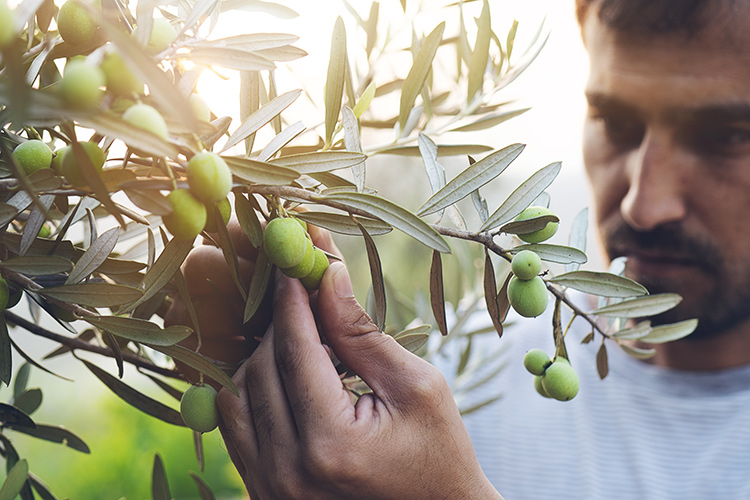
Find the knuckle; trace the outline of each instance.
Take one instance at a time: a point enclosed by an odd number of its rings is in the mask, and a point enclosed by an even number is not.
[[[303,366],[305,366],[308,353],[305,347],[300,342],[296,342],[286,338],[288,336],[280,335],[275,338],[276,347],[275,352],[277,366],[282,376],[298,373]]]
[[[435,406],[439,406],[445,397],[446,382],[444,378],[437,368],[429,364],[425,363],[410,377],[409,384],[409,389],[414,400],[420,404],[429,404]]]

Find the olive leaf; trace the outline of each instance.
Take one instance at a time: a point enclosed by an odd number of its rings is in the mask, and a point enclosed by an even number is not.
[[[100,282],[90,282],[90,283],[66,285],[54,287],[47,287],[40,291],[41,294],[59,300],[79,304],[84,306],[103,307],[109,307],[121,305],[142,299],[144,293],[140,290],[132,287],[122,285]]]
[[[302,174],[309,174],[327,172],[335,170],[353,167],[362,164],[368,156],[360,152],[339,150],[341,151],[328,151],[294,154],[296,155],[287,155],[271,160],[271,164],[278,165],[290,168]]]
[[[76,263],[65,282],[66,285],[78,283],[87,277],[98,268],[100,264],[104,262],[113,250],[118,240],[119,234],[119,228],[115,227],[100,235],[83,254]]]
[[[445,308],[445,302],[443,280],[442,259],[439,251],[434,250],[433,253],[430,271],[430,301],[434,317],[441,333],[444,337],[448,334]]]
[[[4,382],[6,386],[10,385],[12,374],[12,346],[8,331],[7,324],[4,316],[0,315],[0,381]],[[15,382],[19,382],[17,378]]]
[[[649,334],[652,329],[650,321],[646,320],[647,321],[642,321],[632,327],[619,330],[610,335],[617,340],[637,340]]]
[[[648,359],[652,357],[656,354],[656,350],[652,348],[650,349],[645,349],[639,348],[625,344],[618,344],[621,349],[627,354],[634,358],[643,360]]]
[[[339,15],[335,22],[332,36],[329,62],[326,81],[325,106],[325,141],[326,145],[331,145],[341,107],[344,87],[346,64],[347,66],[346,33],[343,20]]]
[[[430,197],[417,211],[417,215],[422,216],[436,212],[464,198],[502,173],[521,153],[525,146],[521,144],[513,144],[490,154],[470,166],[450,181],[441,189]]]
[[[214,363],[199,354],[179,345],[164,346],[150,345],[153,349],[169,356],[176,360],[185,364],[193,368],[214,380],[238,397],[239,392],[233,381]]]
[[[605,344],[606,343],[602,342],[597,352],[596,361],[597,372],[601,380],[603,379],[608,375],[609,369],[608,361],[608,357]]]
[[[364,227],[354,219],[358,226],[364,239],[371,275],[373,295],[375,302],[375,313],[374,322],[380,332],[384,331],[386,319],[386,308],[387,310],[385,287],[383,276],[381,261],[375,244],[372,238]]]
[[[673,308],[682,301],[682,297],[674,293],[664,293],[627,300],[593,310],[588,314],[597,315],[630,318],[644,317],[656,315]]]
[[[441,156],[473,155],[485,153],[492,150],[493,148],[485,145],[471,144],[460,144],[456,145],[446,144],[440,144],[438,148]],[[394,146],[376,150],[372,154],[387,154],[403,156],[420,156],[421,154],[418,146]]]
[[[85,366],[101,381],[113,392],[124,401],[141,411],[165,422],[178,426],[185,426],[180,413],[158,401],[151,398],[131,387],[112,375],[103,370],[91,362],[81,359]]]
[[[190,60],[194,63],[209,66],[217,66],[240,71],[248,71],[271,70],[275,69],[276,65],[271,61],[261,55],[251,52],[231,47],[216,47],[208,45],[195,45],[190,52],[182,54],[178,54],[178,57]]]
[[[362,235],[357,223],[361,224],[367,230],[370,235],[379,235],[386,234],[392,231],[392,226],[379,220],[333,213],[308,211],[295,214],[296,217],[308,223],[328,230],[336,233],[350,235]]]
[[[562,166],[561,162],[554,162],[536,172],[518,187],[513,192],[487,220],[480,226],[480,231],[485,231],[502,225],[510,221],[518,215],[549,187],[560,172]]]
[[[179,325],[174,325],[164,328],[162,328],[158,325],[149,321],[137,318],[117,316],[98,316],[94,317],[85,317],[83,320],[102,330],[107,331],[119,337],[138,342],[154,345],[166,346],[175,344],[185,339],[192,333],[192,329],[188,327]]]
[[[13,500],[19,495],[25,484],[29,473],[28,470],[28,463],[26,459],[21,459],[10,469],[0,489],[0,500]]]
[[[32,388],[24,391],[17,395],[14,395],[13,402],[14,406],[28,415],[32,415],[37,410],[41,404],[43,399],[41,390],[37,388]]]
[[[459,126],[450,129],[450,131],[461,132],[469,132],[488,129],[513,118],[521,115],[530,110],[532,108],[524,108],[516,110],[489,114],[478,118],[464,125]]]
[[[485,71],[489,57],[489,53],[491,34],[492,33],[490,11],[488,1],[484,0],[482,6],[481,12],[477,20],[477,31],[474,49],[471,53],[468,66],[469,66],[467,93],[467,103],[470,103],[482,88],[484,81]]]
[[[571,226],[568,241],[568,246],[585,252],[587,244],[588,216],[588,208],[584,208],[575,217]],[[565,266],[566,273],[567,272],[578,270],[581,263],[571,262]]]
[[[172,145],[160,137],[142,128],[128,122],[113,113],[107,113],[105,114],[87,115],[79,117],[77,121],[82,125],[95,130],[104,135],[117,138],[121,140],[130,147],[153,155],[159,157],[177,158],[177,149]]]
[[[244,310],[243,323],[246,323],[252,319],[260,307],[266,297],[268,288],[272,277],[273,265],[265,253],[261,248],[256,259],[252,277],[248,286],[247,297]]]
[[[406,78],[403,83],[400,100],[398,124],[401,131],[404,131],[407,120],[417,98],[421,93],[428,75],[432,67],[432,63],[442,39],[443,34],[445,27],[445,22],[441,22],[430,34],[425,37],[414,59],[413,64],[408,73]]]
[[[35,422],[25,413],[16,407],[4,403],[0,403],[0,422],[5,426],[10,427],[15,429],[20,428],[32,428],[36,427]]]
[[[12,258],[0,263],[0,268],[26,275],[33,276],[37,276],[52,275],[69,272],[73,267],[73,263],[68,259],[58,256],[53,255],[49,256],[25,256]]]
[[[692,333],[698,326],[698,319],[690,319],[676,323],[652,327],[651,332],[647,335],[638,339],[644,342],[653,343],[664,343],[669,342],[683,338]]]
[[[645,295],[649,292],[641,285],[630,279],[610,273],[578,270],[566,273],[548,279],[548,281],[555,284],[576,289],[584,292],[607,297],[629,297]]]
[[[450,253],[450,248],[442,236],[423,221],[410,212],[395,204],[380,197],[364,193],[348,192],[341,192],[315,198],[322,203],[329,201],[369,213],[416,239],[431,248],[446,253]]]
[[[229,138],[219,153],[222,153],[239,143],[261,128],[278,115],[298,98],[302,91],[300,90],[293,90],[276,97],[267,103],[248,117]]]
[[[299,121],[287,127],[274,137],[263,149],[258,156],[258,161],[267,161],[275,154],[295,138],[306,130],[303,122]]]
[[[34,428],[22,427],[14,429],[19,432],[39,439],[62,444],[83,453],[89,454],[90,450],[87,444],[78,436],[69,430],[62,426],[38,424]]]
[[[167,478],[163,463],[159,453],[155,453],[154,458],[154,462],[152,470],[152,486],[151,491],[153,500],[171,500],[172,496],[170,492]]]
[[[243,194],[235,194],[235,213],[241,228],[254,248],[258,248],[262,245],[263,231],[257,213],[248,199]]]
[[[290,184],[301,176],[298,172],[290,168],[269,162],[264,162],[256,160],[231,156],[223,156],[223,157],[233,174],[243,180],[254,184],[275,185],[286,185]]]
[[[535,252],[544,261],[553,262],[563,264],[574,263],[579,264],[586,263],[588,258],[584,252],[575,248],[552,244],[540,243],[538,244],[527,244],[519,245],[511,249],[511,254],[515,254],[523,250],[529,250]]]

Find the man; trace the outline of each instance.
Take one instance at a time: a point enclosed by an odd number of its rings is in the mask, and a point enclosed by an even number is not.
[[[431,366],[403,350],[377,331],[354,299],[344,265],[335,263],[325,275],[316,302],[316,318],[336,356],[365,379],[374,391],[354,405],[343,390],[322,346],[304,288],[279,274],[274,300],[274,322],[255,353],[234,376],[242,397],[220,392],[219,402],[228,449],[253,498],[308,498],[481,499],[500,498],[497,490],[510,499],[735,499],[750,498],[750,308],[750,267],[748,263],[750,191],[750,4],[728,0],[578,0],[579,19],[592,68],[586,91],[590,109],[585,124],[584,157],[594,194],[598,226],[609,257],[628,256],[627,274],[654,292],[671,291],[684,296],[680,306],[655,321],[669,322],[698,316],[700,328],[688,339],[656,346],[656,354],[649,362],[630,358],[610,343],[610,375],[600,382],[594,369],[597,345],[577,345],[587,332],[585,323],[577,321],[567,340],[571,361],[581,375],[581,392],[571,403],[546,400],[533,392],[530,375],[522,373],[521,358],[529,347],[551,348],[550,323],[524,322],[503,337],[511,364],[497,379],[504,398],[467,418],[465,429],[443,377]]]

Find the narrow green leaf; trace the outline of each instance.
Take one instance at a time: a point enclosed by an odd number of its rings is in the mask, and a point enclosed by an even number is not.
[[[469,60],[467,103],[471,103],[477,93],[481,91],[483,85],[486,67],[488,63],[490,42],[492,30],[491,25],[491,18],[489,5],[487,0],[484,0],[479,18],[477,20],[477,28],[476,41]]]
[[[298,172],[289,168],[269,162],[263,162],[256,160],[231,156],[223,156],[223,157],[233,174],[243,180],[254,184],[275,185],[288,185],[301,176]]]
[[[274,98],[249,116],[230,137],[220,152],[226,151],[260,129],[278,115],[298,98],[302,90],[293,90]]]
[[[35,241],[40,230],[44,224],[55,197],[52,195],[40,195],[37,203],[32,208],[22,234],[20,254],[24,256],[34,241]]]
[[[621,349],[626,353],[634,358],[643,360],[648,359],[652,357],[656,354],[656,350],[652,348],[650,349],[645,349],[639,348],[625,344],[618,344]]]
[[[235,212],[240,226],[254,248],[258,248],[262,245],[263,231],[256,211],[246,197],[242,194],[235,194]]]
[[[423,40],[421,45],[402,87],[399,112],[399,129],[403,131],[410,113],[415,103],[417,98],[421,93],[428,75],[432,67],[432,63],[436,54],[437,50],[440,45],[445,27],[445,22],[442,22]]]
[[[195,483],[199,493],[201,500],[216,500],[215,496],[211,490],[208,484],[193,471],[188,471],[191,477]]]
[[[473,155],[480,154],[493,150],[490,146],[471,144],[463,145],[439,145],[438,148],[441,156]],[[395,147],[390,147],[375,151],[373,154],[389,154],[403,156],[420,156],[420,151],[418,146],[397,146]]]
[[[81,125],[95,130],[101,134],[106,136],[120,139],[131,148],[139,150],[158,157],[162,157],[177,158],[177,151],[175,147],[160,137],[142,128],[127,122],[119,116],[112,113],[104,114],[92,114],[79,117],[78,121]]]
[[[286,127],[270,141],[267,144],[259,154],[257,159],[260,161],[267,161],[300,134],[306,130],[303,122],[299,121]]]
[[[562,274],[551,278],[548,281],[558,285],[568,287],[591,294],[609,297],[629,297],[645,295],[649,292],[641,285],[627,278],[609,273],[604,272],[584,271],[580,270]]]
[[[215,210],[216,213],[210,215],[216,218],[216,226],[219,246],[223,254],[231,275],[240,294],[245,301],[247,293],[243,284],[242,279],[240,274],[239,261],[235,248],[226,226],[222,223],[220,214]]]
[[[193,242],[189,240],[175,239],[170,240],[154,264],[144,276],[142,281],[138,288],[143,290],[143,295],[135,302],[127,307],[123,312],[128,312],[147,300],[161,290],[172,278],[182,264],[192,248]]]
[[[428,199],[416,213],[421,217],[438,211],[468,196],[475,190],[491,181],[503,172],[521,153],[525,146],[521,144],[513,144],[490,154],[481,160],[471,165],[446,184],[443,188]]]
[[[114,217],[121,226],[126,226],[120,210],[110,197],[108,188],[103,181],[100,173],[93,165],[88,155],[78,141],[71,142],[72,151],[75,156],[80,171],[99,202],[106,208],[108,213]],[[82,212],[81,216],[85,216]]]
[[[0,500],[14,500],[21,491],[25,484],[28,476],[28,462],[24,459],[20,459],[9,472],[0,490]]]
[[[98,268],[100,264],[104,262],[113,250],[118,240],[119,234],[119,227],[114,227],[98,237],[94,242],[83,254],[76,263],[65,283],[66,285],[78,283],[86,278]]]
[[[588,208],[583,208],[576,216],[573,221],[569,235],[568,242],[568,246],[578,249],[585,253],[587,243],[588,219]],[[574,271],[579,269],[579,263],[571,263],[566,265],[566,272]]]
[[[178,325],[173,325],[166,328],[162,328],[158,325],[149,321],[137,318],[116,316],[98,316],[81,318],[85,321],[102,330],[107,331],[119,337],[138,342],[154,345],[166,346],[175,344],[185,339],[193,332],[189,327]]]
[[[141,411],[165,422],[178,426],[185,426],[179,412],[141,393],[100,368],[94,364],[82,359],[81,360],[87,368],[115,394],[127,403]]]
[[[28,428],[32,428],[36,427],[35,422],[25,413],[13,406],[4,403],[0,403],[0,422],[5,426],[16,428],[24,427]]]
[[[62,444],[78,451],[89,454],[90,450],[86,443],[78,436],[69,430],[61,426],[57,426],[41,424],[37,424],[35,428],[16,428],[14,430],[39,439]]]
[[[42,391],[38,388],[32,388],[24,391],[13,398],[13,405],[28,415],[31,415],[38,409],[42,402]]]
[[[3,226],[13,220],[18,213],[20,209],[10,204],[4,203],[0,203],[0,225],[4,225]]]
[[[132,287],[122,285],[99,282],[92,282],[83,284],[65,285],[54,287],[48,287],[40,291],[40,294],[60,300],[85,306],[102,307],[111,307],[129,303],[141,299],[143,295],[142,291]]]
[[[498,294],[497,289],[494,266],[491,259],[490,255],[485,248],[485,262],[483,282],[484,290],[484,296],[487,309],[489,315],[497,333],[501,337],[503,333],[503,326],[500,317],[500,311],[497,299]]]
[[[383,277],[382,266],[377,248],[372,238],[362,224],[357,224],[364,239],[371,276],[373,293],[375,301],[375,313],[374,322],[380,332],[384,331],[385,327],[387,306],[386,301],[385,285]]]
[[[4,315],[0,315],[0,381],[4,382],[6,386],[10,385],[12,374],[12,352],[11,343]],[[18,377],[15,382],[18,383]]]
[[[16,397],[26,390],[30,373],[31,365],[28,363],[23,363],[19,368],[14,379],[13,392],[13,397]],[[6,326],[6,332],[7,330],[7,324]]]
[[[671,309],[681,302],[682,298],[680,295],[673,293],[663,293],[624,301],[603,307],[590,312],[589,314],[614,317],[635,318],[650,316],[658,314]]]
[[[480,409],[493,403],[501,399],[503,395],[498,395],[493,397],[492,397],[471,406],[466,408],[460,408],[459,411],[462,416],[468,415],[475,412]]]
[[[195,45],[190,52],[178,54],[178,57],[187,59],[197,64],[209,66],[218,66],[234,70],[243,71],[253,71],[272,70],[277,67],[272,61],[256,53],[229,47],[215,47],[204,45]]]
[[[560,162],[554,162],[536,172],[517,188],[513,192],[489,218],[480,228],[480,231],[485,231],[504,224],[510,221],[518,215],[527,207],[542,193],[549,187],[560,172],[562,165]]]
[[[159,346],[151,345],[153,349],[169,356],[176,360],[185,364],[197,370],[220,384],[234,394],[238,395],[238,389],[230,378],[218,367],[213,363],[204,357],[182,346],[177,345],[167,346]]]
[[[353,235],[360,236],[361,232],[356,222],[352,221],[352,217],[367,230],[370,235],[380,235],[390,233],[393,228],[388,224],[379,220],[333,213],[309,211],[311,212],[302,212],[295,214],[296,217],[305,221],[310,224],[320,227],[339,234]]]
[[[438,151],[437,145],[427,135],[420,133],[418,137],[418,145],[419,149],[433,194],[437,192],[445,186],[446,182],[445,168],[437,161]]]
[[[647,335],[651,332],[652,328],[650,321],[642,321],[633,327],[625,329],[620,330],[612,334],[612,337],[618,340],[636,340],[641,338]]]
[[[602,342],[598,351],[597,350],[596,362],[597,372],[600,378],[600,379],[604,379],[607,375],[609,371],[608,358],[606,347],[604,342]]]
[[[299,40],[298,36],[290,34],[276,33],[248,33],[219,39],[210,41],[203,42],[202,45],[207,45],[221,47],[230,47],[241,48],[246,51],[253,52],[287,46]]]
[[[430,226],[412,213],[393,203],[380,197],[364,193],[348,192],[328,194],[323,197],[316,197],[321,202],[332,202],[366,212],[400,230],[431,248],[446,253],[450,253],[450,248],[445,240]]]
[[[346,150],[351,151],[362,152],[362,148],[359,123],[352,110],[347,106],[342,106],[342,121],[344,133],[344,142]],[[365,190],[366,178],[366,166],[364,161],[352,166],[352,173],[357,187],[357,191],[362,192]]]
[[[255,266],[253,272],[248,288],[247,298],[245,306],[243,323],[250,321],[266,298],[268,287],[271,281],[273,268],[272,264],[263,250],[261,249],[255,262]]]
[[[402,333],[393,336],[398,344],[409,351],[415,353],[426,344],[429,339],[430,335],[422,332],[406,333]]]
[[[519,245],[511,249],[511,253],[515,254],[523,250],[531,250],[538,254],[543,261],[553,262],[563,264],[574,263],[579,264],[586,263],[588,259],[585,253],[575,248],[552,244],[540,243],[538,244],[527,244]]]
[[[137,273],[146,267],[146,264],[142,262],[112,258],[106,258],[97,269],[97,272],[108,275],[128,275]]]
[[[498,233],[515,234],[524,234],[536,231],[545,228],[549,222],[559,223],[559,218],[554,215],[543,215],[541,216],[529,219],[509,222],[503,225],[495,231]]]
[[[152,500],[171,500],[172,496],[170,492],[166,474],[161,457],[157,452],[154,457],[154,462],[152,472]]]
[[[430,300],[433,313],[440,332],[445,337],[448,333],[445,308],[442,262],[440,252],[435,250],[433,253],[430,271]]]
[[[480,117],[464,125],[450,129],[450,131],[461,132],[468,132],[488,129],[513,118],[521,115],[532,108],[524,108],[516,110],[491,114]]]
[[[40,276],[51,275],[68,272],[73,268],[73,263],[68,259],[58,256],[53,255],[49,256],[28,256],[12,258],[0,263],[0,267],[7,270],[31,276]]]
[[[698,319],[690,319],[681,322],[653,327],[649,334],[639,339],[640,341],[656,344],[669,342],[681,339],[691,334],[698,326]]]
[[[375,82],[371,82],[362,94],[352,110],[356,118],[359,119],[362,115],[369,107],[375,95],[377,88]]]
[[[340,169],[349,168],[363,163],[368,156],[360,152],[352,151],[322,151],[320,152],[304,153],[285,156],[271,160],[270,163],[290,168],[302,174],[306,174],[328,172]]]
[[[37,477],[31,473],[29,473],[29,481],[36,492],[42,500],[59,500],[57,496],[52,493],[48,486]]]
[[[327,72],[325,96],[324,100],[325,104],[325,142],[327,146],[331,144],[341,108],[345,79],[345,73],[347,62],[346,37],[346,33],[343,19],[339,16],[336,20],[332,35],[329,63]]]

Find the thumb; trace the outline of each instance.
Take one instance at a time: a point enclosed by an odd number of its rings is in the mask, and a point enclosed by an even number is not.
[[[319,322],[328,343],[339,359],[350,369],[362,378],[375,393],[382,397],[390,396],[397,401],[407,397],[408,379],[421,379],[429,375],[433,368],[430,364],[399,345],[390,335],[380,332],[371,319],[353,295],[351,281],[345,265],[336,261],[327,270],[319,287],[317,304]]]

